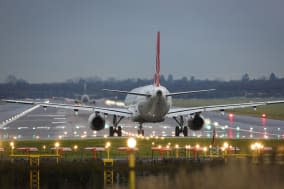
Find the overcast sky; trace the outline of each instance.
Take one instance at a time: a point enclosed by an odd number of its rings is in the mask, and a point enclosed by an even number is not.
[[[182,76],[215,79],[238,79],[246,72],[252,77],[260,77],[274,71],[278,76],[284,76],[284,0],[278,0],[138,0],[8,0],[0,0],[0,82],[4,81],[9,74],[13,74],[30,82],[43,82],[64,81],[69,78],[98,76],[102,78],[114,77],[119,79],[128,78],[152,78],[154,73],[156,32],[161,30],[161,73],[166,76],[171,72],[176,79]]]

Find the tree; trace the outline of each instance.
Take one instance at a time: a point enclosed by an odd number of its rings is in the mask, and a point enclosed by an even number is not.
[[[171,74],[169,74],[167,80],[169,83],[173,82],[173,75]]]
[[[9,74],[11,75],[8,75],[5,81],[6,83],[11,84],[16,84],[17,83],[17,79],[16,76]]]
[[[277,80],[278,79],[276,75],[272,72],[269,77],[269,80]]]
[[[250,79],[248,73],[245,73],[242,77],[242,81],[245,82],[249,81]]]
[[[184,76],[180,79],[184,82],[187,82],[188,80],[186,76]]]
[[[165,83],[166,80],[165,79],[164,75],[161,75],[160,78],[160,83]]]

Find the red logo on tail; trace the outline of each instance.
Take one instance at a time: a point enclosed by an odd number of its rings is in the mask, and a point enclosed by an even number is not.
[[[156,55],[156,72],[154,78],[154,83],[156,86],[160,86],[160,32],[157,32],[157,40]]]

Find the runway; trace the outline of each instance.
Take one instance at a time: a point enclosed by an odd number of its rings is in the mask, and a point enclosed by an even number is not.
[[[79,111],[78,115],[74,114],[73,110],[50,108],[45,109],[41,107],[38,108],[17,119],[15,116],[32,107],[28,105],[11,104],[5,103],[0,103],[0,139],[4,140],[17,139],[61,139],[107,137],[108,135],[108,128],[111,122],[111,116],[107,117],[107,122],[106,129],[99,131],[92,131],[88,125],[88,119],[90,112]],[[213,126],[216,126],[216,137],[223,138],[250,138],[273,139],[284,139],[284,121],[255,117],[234,115],[231,119],[227,114],[223,115],[218,112],[208,112],[203,114],[206,122],[202,130],[194,132],[195,131],[189,131],[189,137],[208,138],[212,138]],[[143,124],[145,136],[150,136],[169,137],[174,136],[174,132],[176,124],[173,119],[167,119],[161,123],[154,123]],[[124,136],[135,134],[137,133],[138,124],[131,121],[132,120],[125,119],[120,124],[122,127]],[[103,100],[100,100],[98,104],[103,105]],[[14,115],[15,121],[11,120]],[[7,120],[12,122],[7,124]]]

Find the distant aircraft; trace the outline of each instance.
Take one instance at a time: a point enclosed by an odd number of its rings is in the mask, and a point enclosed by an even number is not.
[[[125,118],[129,118],[133,121],[139,123],[138,135],[144,135],[144,131],[142,125],[143,123],[152,122],[162,122],[166,118],[172,118],[176,121],[177,125],[175,129],[175,136],[179,136],[182,132],[184,136],[188,136],[188,127],[192,130],[201,130],[204,124],[204,120],[200,113],[207,111],[215,111],[220,110],[223,114],[226,109],[242,108],[251,107],[255,108],[258,106],[270,104],[284,103],[284,100],[274,101],[254,102],[235,104],[216,105],[182,108],[172,107],[172,96],[204,92],[214,91],[215,89],[179,92],[170,93],[166,88],[160,85],[160,32],[157,33],[156,62],[156,70],[153,84],[136,88],[130,91],[104,89],[102,90],[113,92],[126,94],[125,104],[125,108],[118,108],[98,107],[83,105],[74,105],[51,103],[41,103],[29,101],[5,100],[4,101],[12,103],[19,103],[40,105],[44,107],[52,107],[72,109],[76,112],[80,110],[85,110],[93,112],[89,117],[88,121],[92,130],[100,130],[105,128],[105,115],[113,115],[112,122],[113,126],[109,127],[109,135],[114,136],[115,132],[118,136],[122,135],[122,129],[119,123]]]
[[[70,103],[74,103],[80,105],[94,105],[96,102],[94,98],[95,95],[91,95],[87,94],[87,83],[84,83],[84,85],[83,94],[75,94],[75,99],[62,97],[52,97],[53,100],[57,100],[64,101]]]
[[[78,94],[75,95],[77,99],[76,99],[73,101],[77,104],[85,104],[85,105],[87,104],[92,105],[90,104],[95,104],[96,101],[93,98],[94,95],[88,95],[87,92],[87,83],[84,83],[84,91],[82,95],[78,95]]]

